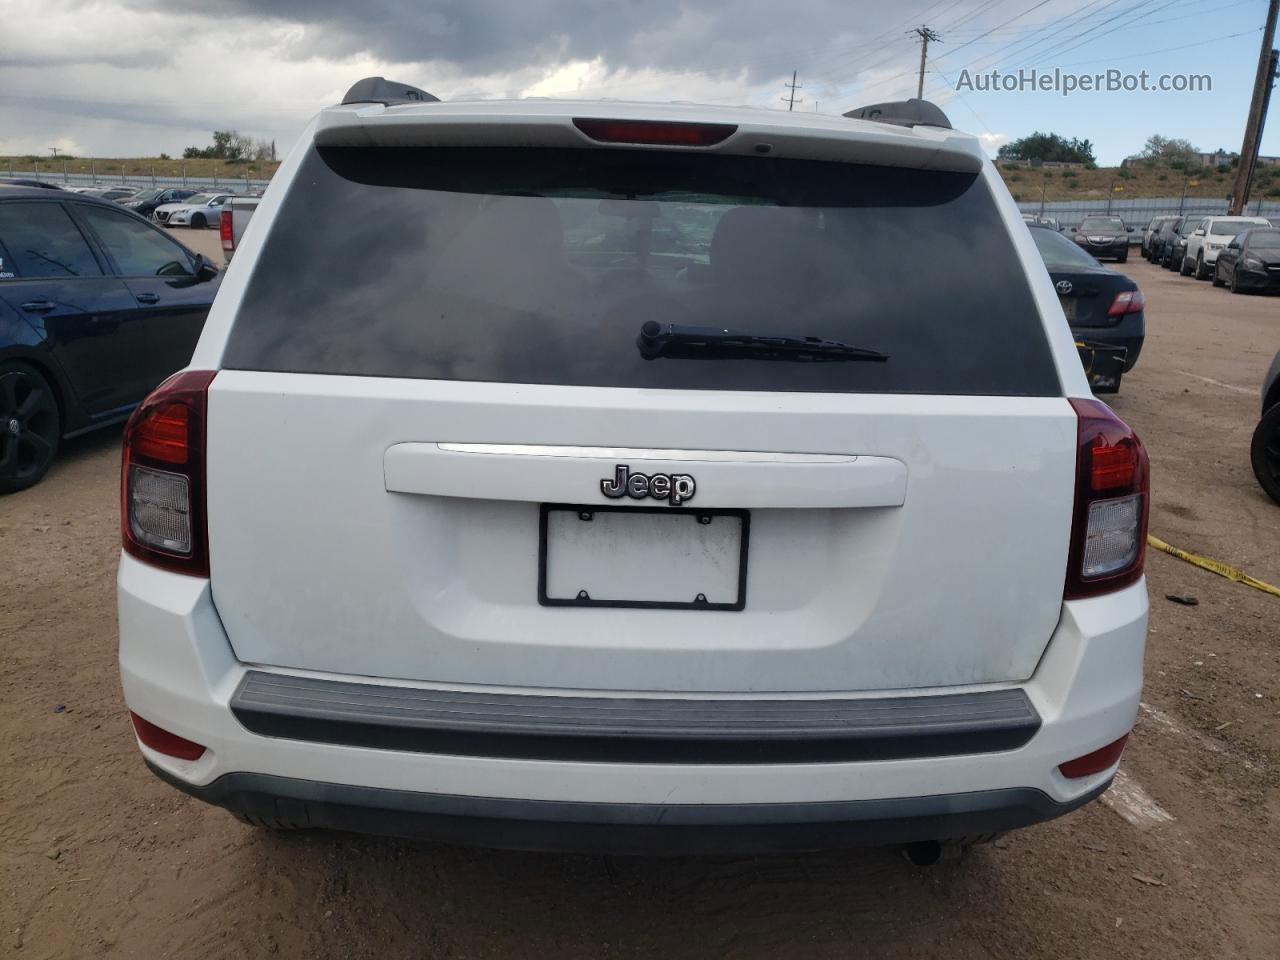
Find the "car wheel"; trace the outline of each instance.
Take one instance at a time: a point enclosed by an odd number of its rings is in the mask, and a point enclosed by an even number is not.
[[[1179,276],[1190,276],[1193,270],[1194,266],[1184,255],[1179,270]]]
[[[1263,416],[1254,432],[1251,445],[1251,460],[1254,473],[1259,483],[1267,494],[1280,504],[1280,402],[1273,405]]]
[[[1194,278],[1202,281],[1210,278],[1210,274],[1206,267],[1203,257],[1203,253],[1198,254],[1194,269]]]
[[[201,214],[194,214],[190,221],[190,227],[194,229],[202,229],[206,227],[206,218]]]
[[[35,368],[17,361],[0,364],[0,494],[11,493],[31,487],[43,478],[55,455],[61,434],[61,418],[52,386]]]
[[[1234,294],[1240,294],[1244,292],[1239,283],[1239,271],[1237,266],[1232,272],[1229,284],[1230,292]]]
[[[1125,253],[1118,256],[1116,261],[1119,263],[1123,263],[1127,262],[1128,252],[1126,251]]]

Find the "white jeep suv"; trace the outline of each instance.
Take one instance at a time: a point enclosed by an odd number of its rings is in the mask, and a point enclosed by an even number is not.
[[[1231,216],[1213,216],[1202,219],[1193,230],[1186,230],[1186,250],[1179,272],[1183,275],[1194,274],[1195,278],[1201,280],[1211,279],[1218,255],[1235,236],[1253,227],[1271,227],[1271,221],[1261,217]]]
[[[1147,615],[1143,562],[1148,499],[1148,460],[1135,434],[1091,394],[1057,296],[1016,206],[981,147],[929,103],[882,104],[845,117],[699,106],[537,101],[442,103],[415,89],[371,78],[313,121],[271,185],[225,279],[189,368],[166,381],[135,413],[126,431],[118,598],[122,683],[145,762],[169,784],[263,826],[341,828],[512,847],[695,852],[913,843],[927,855],[1070,812],[1107,789],[1138,709]]]

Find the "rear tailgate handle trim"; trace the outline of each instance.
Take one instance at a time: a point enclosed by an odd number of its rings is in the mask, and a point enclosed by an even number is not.
[[[601,482],[613,476],[617,465],[643,461],[645,474],[690,474],[696,478],[696,498],[684,506],[788,509],[817,509],[903,506],[907,485],[907,465],[889,457],[832,454],[523,445],[408,442],[390,446],[384,456],[385,489],[390,492],[457,498],[534,502],[580,503],[609,502],[601,492]]]

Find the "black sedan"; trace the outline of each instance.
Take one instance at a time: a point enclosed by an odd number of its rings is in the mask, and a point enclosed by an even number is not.
[[[1105,216],[1088,216],[1076,227],[1071,228],[1075,243],[1094,257],[1113,257],[1119,262],[1125,262],[1128,256],[1129,246],[1129,236],[1127,227],[1121,217]]]
[[[38,482],[49,468],[61,439],[123,420],[157,384],[188,363],[221,278],[215,266],[143,219],[111,203],[66,192],[22,187],[0,187],[0,494],[21,490]]]
[[[1251,447],[1251,461],[1256,478],[1269,496],[1280,505],[1280,353],[1278,351],[1264,380],[1263,392],[1262,416],[1253,435]]]
[[[157,207],[165,204],[179,202],[195,195],[198,191],[184,188],[164,188],[144,191],[139,193],[132,197],[120,200],[120,205],[142,216],[149,218]]]
[[[1228,284],[1232,293],[1280,291],[1280,229],[1259,228],[1246,231],[1237,236],[1219,254],[1214,268],[1213,283],[1216,287]]]
[[[1133,280],[1106,267],[1056,231],[1032,226],[1030,231],[1051,278],[1068,322],[1090,374],[1091,385],[1097,393],[1117,392],[1122,374],[1132,369],[1141,351],[1145,337],[1144,295]]]

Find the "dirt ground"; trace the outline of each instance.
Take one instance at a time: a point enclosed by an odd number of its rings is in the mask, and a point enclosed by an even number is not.
[[[631,859],[490,852],[335,834],[272,836],[175,792],[144,769],[128,725],[116,675],[113,579],[118,548],[118,430],[69,443],[45,483],[0,504],[0,957],[289,958],[907,957],[986,958],[1047,957],[1270,958],[1280,950],[1280,600],[1153,552],[1148,563],[1152,613],[1144,709],[1123,763],[1127,789],[1056,822],[1016,833],[957,864],[922,871],[884,850],[773,858]],[[1131,261],[1126,268],[1149,296],[1147,349],[1114,405],[1143,435],[1153,460],[1152,532],[1173,544],[1240,566],[1263,580],[1280,584],[1280,507],[1265,499],[1248,468],[1248,441],[1259,414],[1259,382],[1280,341],[1280,299],[1238,296]],[[1176,605],[1166,594],[1196,596],[1199,606]]]

